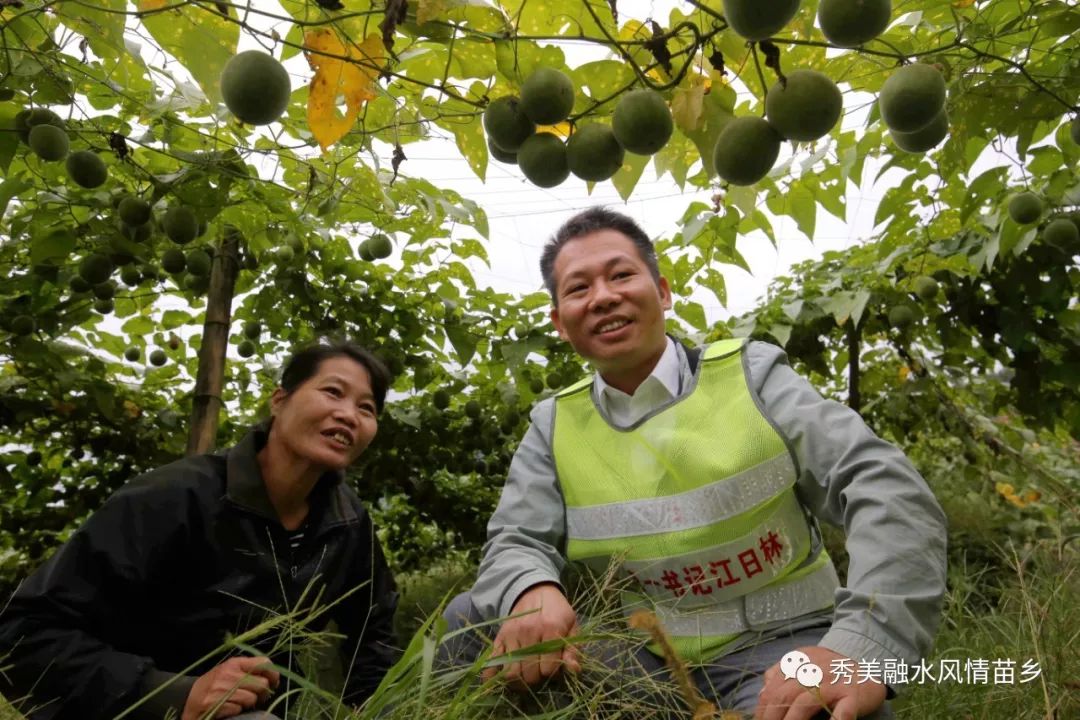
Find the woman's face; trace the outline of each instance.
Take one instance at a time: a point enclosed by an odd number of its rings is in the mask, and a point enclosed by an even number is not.
[[[368,371],[363,365],[345,355],[324,360],[313,375],[290,393],[279,387],[275,392],[271,402],[274,419],[271,436],[296,457],[328,470],[343,469],[355,461],[375,436],[377,429],[377,411]]]

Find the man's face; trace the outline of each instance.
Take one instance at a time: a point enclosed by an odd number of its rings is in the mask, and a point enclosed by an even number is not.
[[[577,353],[592,363],[608,383],[618,386],[621,379],[630,379],[631,391],[650,373],[666,347],[664,311],[671,308],[671,295],[667,281],[663,278],[656,282],[632,241],[621,232],[605,229],[569,241],[560,250],[555,260],[553,271],[557,303],[550,316],[561,337],[569,342]]]

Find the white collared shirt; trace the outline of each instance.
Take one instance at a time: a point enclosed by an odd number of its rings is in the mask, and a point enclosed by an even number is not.
[[[619,427],[628,427],[650,412],[675,398],[679,392],[680,380],[679,360],[674,341],[668,336],[665,351],[649,376],[639,385],[634,394],[630,395],[607,384],[598,372],[595,377],[596,397],[602,411],[607,414],[613,424]]]

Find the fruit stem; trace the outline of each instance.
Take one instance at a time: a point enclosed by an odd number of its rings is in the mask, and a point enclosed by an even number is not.
[[[764,102],[767,97],[768,89],[768,85],[759,60],[756,43],[749,43],[755,68],[761,84],[762,92],[761,96],[762,100],[762,111],[764,117]]]

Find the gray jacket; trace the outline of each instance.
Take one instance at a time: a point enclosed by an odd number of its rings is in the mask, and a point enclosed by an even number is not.
[[[846,586],[837,590],[834,609],[810,614],[766,630],[749,632],[731,644],[730,651],[802,628],[831,623],[820,644],[858,662],[890,660],[916,664],[928,655],[939,622],[946,583],[946,517],[923,479],[899,449],[874,435],[857,413],[841,403],[825,399],[789,366],[784,351],[767,343],[749,342],[742,355],[748,384],[760,407],[784,437],[797,467],[796,495],[815,518],[844,529],[849,562]],[[471,599],[486,619],[509,615],[517,598],[528,588],[542,582],[558,582],[565,566],[565,510],[552,455],[554,398],[541,401],[531,413],[531,424],[513,459],[500,502],[488,525],[488,539]],[[689,378],[692,373],[684,352],[680,352],[680,373]],[[820,537],[814,528],[814,553],[820,548]]]

